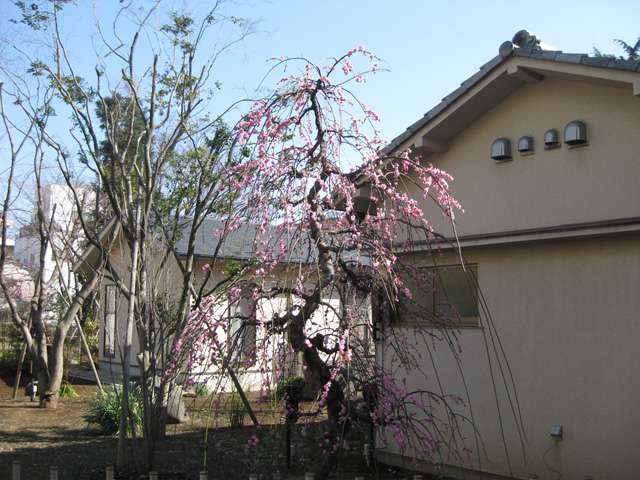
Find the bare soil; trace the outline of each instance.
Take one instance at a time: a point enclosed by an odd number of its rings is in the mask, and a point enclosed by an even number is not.
[[[284,461],[284,428],[281,417],[268,405],[254,404],[261,427],[251,426],[248,416],[243,427],[229,427],[228,416],[223,412],[216,415],[211,413],[212,397],[186,399],[190,419],[187,423],[168,426],[168,436],[158,444],[155,469],[160,472],[160,479],[198,479],[198,472],[206,468],[214,479],[246,479],[250,473],[263,473],[265,480],[278,468],[284,478],[302,478],[305,471],[312,471],[317,461],[322,423],[295,425],[292,437],[294,445],[292,469],[287,471]],[[48,480],[49,465],[59,466],[59,480],[104,479],[105,466],[115,464],[116,438],[102,434],[85,420],[90,401],[97,392],[97,386],[80,382],[72,382],[78,394],[79,398],[62,398],[56,410],[39,409],[36,402],[30,402],[21,389],[17,400],[11,399],[13,379],[9,371],[0,372],[0,479],[11,478],[11,465],[14,460],[21,460],[23,480]],[[393,472],[380,467],[370,468],[365,464],[363,453],[364,436],[354,433],[349,441],[350,449],[343,454],[335,478],[353,479],[357,476],[386,479],[407,477],[409,472]],[[129,472],[120,472],[118,479],[148,478],[142,472],[142,447],[139,441],[131,441],[132,467]],[[249,447],[249,439],[254,435],[260,440],[257,446]]]

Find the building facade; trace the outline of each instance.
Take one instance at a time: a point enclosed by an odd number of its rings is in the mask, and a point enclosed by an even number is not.
[[[456,177],[451,189],[466,211],[456,219],[457,235],[454,239],[446,218],[424,201],[422,207],[439,231],[452,237],[439,255],[412,253],[415,263],[426,268],[460,267],[460,254],[451,246],[460,245],[471,282],[444,281],[454,304],[468,320],[454,329],[461,353],[453,355],[450,348],[436,348],[410,333],[434,327],[405,317],[392,327],[405,332],[417,349],[433,354],[432,383],[410,371],[396,374],[411,388],[436,388],[436,372],[444,392],[460,396],[459,413],[472,420],[461,427],[467,451],[460,458],[446,452],[448,448],[462,448],[442,445],[438,459],[401,449],[381,429],[376,453],[380,461],[442,473],[455,478],[637,479],[640,460],[633,452],[640,441],[639,377],[635,372],[637,341],[640,336],[640,135],[640,63],[542,50],[534,37],[519,32],[512,42],[504,42],[498,55],[390,144],[388,152],[408,149]],[[388,368],[394,365],[394,354],[380,346],[379,361]]]

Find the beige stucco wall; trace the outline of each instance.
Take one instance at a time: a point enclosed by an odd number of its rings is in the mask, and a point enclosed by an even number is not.
[[[557,470],[567,479],[599,478],[634,479],[640,471],[640,457],[634,454],[640,441],[638,400],[640,396],[640,377],[637,373],[640,306],[638,291],[640,276],[640,237],[583,240],[466,250],[468,261],[478,264],[478,278],[514,376],[528,439],[526,448],[528,463],[523,463],[513,417],[504,393],[504,385],[493,357],[493,364],[507,440],[516,477],[523,478],[534,472],[542,479],[557,478],[551,469]],[[482,470],[508,475],[485,348],[486,318],[484,328],[468,328],[460,331],[461,357],[477,426],[487,447],[487,457],[482,457]],[[459,374],[447,347],[436,345],[434,356],[446,392],[464,395]],[[548,432],[555,424],[563,425],[565,438],[555,446]],[[407,372],[408,389],[429,385],[415,372]],[[409,337],[424,352],[428,347],[410,333]],[[388,366],[391,361],[390,352],[386,350],[384,361]],[[472,435],[469,431],[468,446],[475,450]],[[440,262],[455,261],[455,257],[444,256]],[[388,452],[398,451],[390,446]],[[475,461],[470,466],[478,469]]]
[[[467,261],[478,264],[479,281],[515,379],[527,437],[525,463],[495,354],[490,353],[514,476],[521,479],[535,473],[541,479],[565,478],[570,479],[599,478],[632,479],[639,477],[640,459],[634,452],[640,441],[638,400],[640,396],[640,376],[636,373],[640,318],[640,236],[537,241],[512,245],[497,245],[462,249]],[[467,127],[449,143],[447,152],[428,156],[429,162],[455,175],[452,190],[466,211],[457,216],[458,235],[480,235],[640,216],[640,99],[627,87],[547,75],[540,83],[525,84]],[[488,450],[478,466],[473,433],[467,429],[468,446],[474,451],[465,467],[509,476],[500,430],[486,347],[489,330],[485,327],[459,330],[462,363],[476,423]],[[589,145],[577,148],[544,149],[543,136],[547,129],[556,128],[562,137],[565,124],[576,119],[587,123]],[[465,396],[460,374],[449,348],[437,344],[431,347],[446,392]],[[497,137],[511,138],[513,161],[497,163],[489,157],[491,144]],[[407,379],[409,388],[434,387],[434,373],[425,359],[429,382],[415,371],[397,375],[399,381]],[[429,201],[421,205],[439,232],[451,236],[451,228]],[[535,137],[535,154],[522,157],[517,151],[517,141],[523,134]],[[391,443],[379,448],[384,461],[401,462],[400,450]],[[399,327],[423,353],[430,347],[412,327]],[[552,425],[563,425],[565,438],[556,444],[549,434]],[[445,254],[437,259],[439,264],[458,263],[455,255]],[[446,473],[462,478],[477,478],[469,471],[451,470]],[[390,350],[377,352],[388,367],[392,359]],[[422,254],[422,262],[429,263],[428,255]],[[421,198],[420,192],[412,190],[414,198]]]
[[[98,312],[100,325],[99,332],[99,355],[100,375],[107,380],[118,380],[122,374],[123,346],[125,342],[128,302],[125,296],[117,290],[116,298],[117,304],[115,353],[114,357],[104,356],[104,328],[106,297],[106,287],[115,283],[105,271],[105,277],[100,287],[99,296],[100,308]],[[150,263],[149,270],[159,291],[165,292],[177,301],[180,291],[174,286],[179,284],[182,275],[178,266],[174,259],[170,258],[162,264],[162,250],[160,244],[152,243],[152,250],[148,256]],[[118,273],[122,282],[128,286],[130,271],[130,251],[122,235],[119,235],[111,252],[110,261]],[[138,362],[136,357],[140,351],[140,344],[135,325],[133,332],[131,368],[134,375],[138,375]]]
[[[466,211],[458,216],[457,224],[460,235],[489,233],[636,216],[640,216],[640,191],[637,187],[640,173],[640,98],[634,96],[629,88],[549,76],[539,83],[525,84],[465,129],[451,142],[446,153],[429,155],[430,162],[454,175],[452,190]],[[544,150],[543,135],[547,129],[556,128],[562,137],[565,124],[576,119],[584,121],[588,128],[589,146],[569,148],[565,145],[553,150]],[[513,161],[498,164],[489,157],[492,141],[500,137],[511,138]],[[522,157],[517,151],[517,140],[524,135],[534,136],[535,154]],[[432,205],[423,205],[442,233],[450,233],[450,226],[440,220],[442,216],[434,211]]]

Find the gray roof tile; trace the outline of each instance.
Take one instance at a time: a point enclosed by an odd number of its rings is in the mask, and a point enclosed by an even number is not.
[[[258,225],[252,224],[246,224],[241,226],[236,230],[228,235],[218,250],[218,258],[242,260],[248,260],[255,256],[255,241],[264,241],[268,245],[274,247],[278,246],[281,240],[284,241],[286,253],[284,262],[309,262],[309,241],[298,234],[292,237],[278,231],[277,227],[269,227],[263,234],[259,233]],[[196,236],[194,252],[197,257],[209,258],[213,256],[220,240],[219,233],[225,225],[222,221],[214,219],[205,219]],[[177,253],[184,256],[187,251],[189,220],[185,219],[183,226],[183,234],[176,244]]]
[[[556,56],[555,60],[560,62],[571,63],[577,63],[577,64],[581,63],[584,54],[566,53],[559,52]]]
[[[383,153],[391,151],[405,141],[414,132],[421,128],[465,93],[474,85],[485,77],[492,70],[511,56],[548,60],[564,63],[580,64],[600,68],[605,68],[630,71],[640,71],[640,62],[627,61],[605,57],[592,57],[587,54],[575,53],[563,53],[562,51],[538,50],[515,48],[510,55],[503,57],[499,55],[493,58],[481,66],[479,71],[461,83],[460,87],[444,97],[440,103],[425,113],[423,117],[412,124],[402,133],[396,137],[383,149]]]

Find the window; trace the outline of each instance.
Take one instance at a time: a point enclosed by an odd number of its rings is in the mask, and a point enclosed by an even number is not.
[[[256,303],[252,297],[252,288],[245,286],[242,290],[240,298],[229,306],[230,324],[229,339],[229,343],[228,347],[231,351],[232,359],[233,363],[241,363],[247,366],[255,364],[256,346],[257,341],[256,330]]]
[[[344,290],[342,296],[344,303],[342,306],[343,312],[343,318],[350,318],[349,327],[356,334],[352,340],[352,347],[358,350],[361,355],[372,356],[375,354],[375,347],[371,329],[372,317],[372,300],[371,295],[364,293],[353,285],[349,285]]]
[[[429,323],[442,325],[463,326],[477,326],[479,322],[479,317],[477,287],[477,265],[467,265],[465,269],[460,265],[449,265],[421,269],[406,283],[412,294],[412,299],[401,299],[399,310],[400,320],[404,322],[417,323]]]
[[[105,288],[105,307],[104,328],[104,332],[103,355],[106,357],[115,357],[115,331],[117,307],[117,300],[116,302],[117,290],[115,285],[107,285]]]

